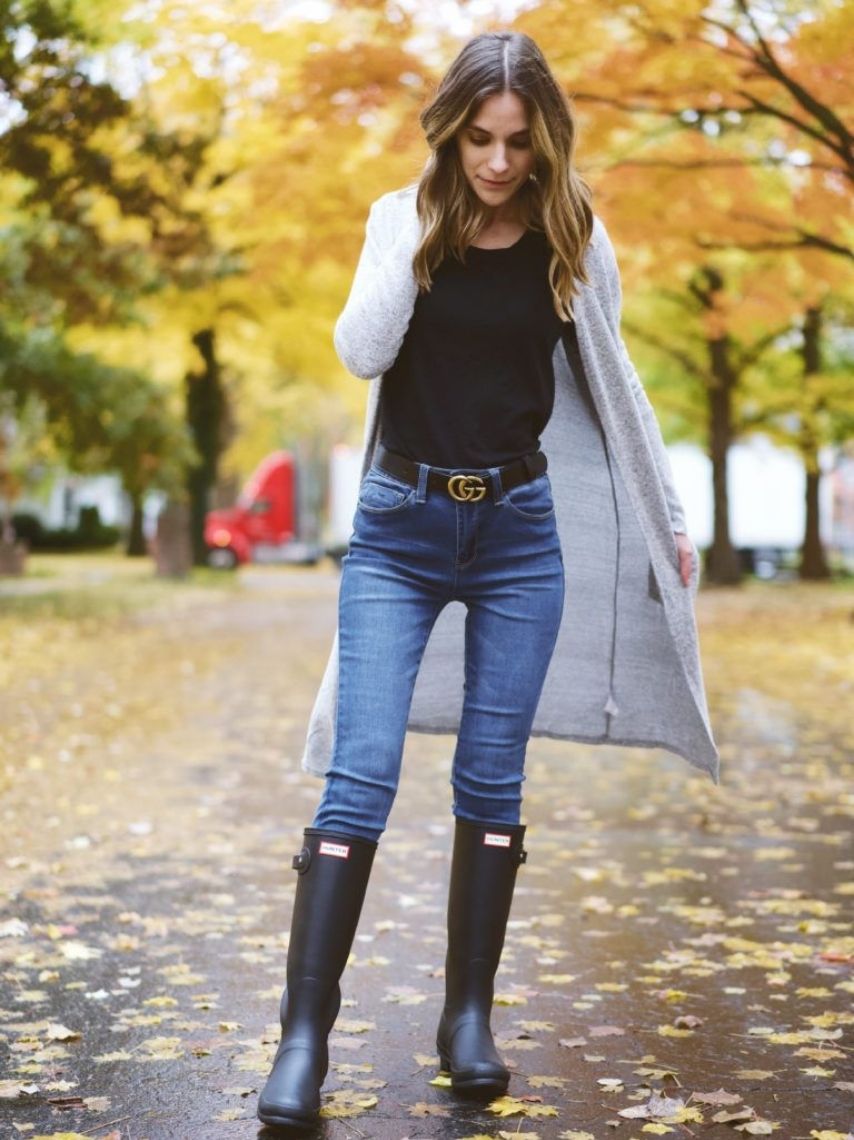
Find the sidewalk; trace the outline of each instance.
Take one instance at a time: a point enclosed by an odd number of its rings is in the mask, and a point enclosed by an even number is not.
[[[648,1135],[840,1140],[852,1126],[853,862],[851,836],[851,685],[830,658],[853,603],[842,591],[766,592],[700,594],[698,619],[723,773],[719,788],[671,754],[533,740],[529,752],[526,807],[528,862],[520,871],[493,1019],[501,1051],[514,1070],[505,1117],[437,1088],[434,1033],[443,995],[444,907],[451,833],[449,774],[452,737],[410,735],[400,793],[379,850],[334,1036],[322,1137],[414,1140],[495,1137],[644,1140]],[[290,864],[322,785],[297,769],[306,719],[332,637],[337,581],[335,570],[273,570],[245,571],[239,588],[198,590],[129,614],[57,622],[43,668],[35,659],[38,621],[20,629],[0,707],[4,731],[0,777],[0,1048],[0,1138],[83,1134],[113,1140],[240,1140],[277,1135],[255,1121],[255,1100],[278,1040],[277,1016],[294,879]],[[786,650],[749,684],[740,638],[775,636]],[[800,676],[826,695],[827,710],[779,695]]]

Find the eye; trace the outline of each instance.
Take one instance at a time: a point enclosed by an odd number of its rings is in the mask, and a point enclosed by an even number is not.
[[[471,143],[476,146],[485,146],[488,142],[488,136],[478,135],[469,132],[468,138]]]
[[[510,144],[516,149],[525,150],[530,148],[531,144],[529,139],[523,139],[519,140],[515,140]]]

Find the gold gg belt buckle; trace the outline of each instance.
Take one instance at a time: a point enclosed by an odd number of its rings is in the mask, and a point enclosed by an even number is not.
[[[486,492],[486,484],[482,477],[475,475],[458,474],[450,477],[447,486],[449,494],[456,500],[462,502],[476,502],[481,500]]]

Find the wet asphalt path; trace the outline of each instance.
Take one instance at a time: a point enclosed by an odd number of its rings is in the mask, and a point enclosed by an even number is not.
[[[434,1032],[442,1000],[443,918],[450,840],[450,736],[409,736],[400,795],[379,851],[332,1041],[327,1107],[355,1115],[326,1118],[314,1135],[332,1140],[503,1137],[641,1140],[651,1122],[676,1137],[772,1134],[788,1140],[844,1136],[854,1119],[851,1050],[852,875],[850,761],[843,742],[754,689],[741,688],[713,713],[725,770],[720,788],[669,754],[534,740],[529,751],[526,811],[529,862],[520,872],[493,1018],[503,1053],[514,1071],[505,1118],[435,1087]],[[0,699],[20,763],[2,785],[0,857],[0,1137],[76,1134],[120,1140],[273,1140],[253,1114],[275,1045],[294,874],[289,867],[321,786],[297,768],[307,716],[334,626],[336,573],[328,569],[246,571],[239,587],[78,629],[44,678],[22,674]],[[725,689],[725,662],[709,661],[712,694]],[[717,606],[700,595],[700,628]],[[765,1132],[735,1130],[750,1121],[776,1125]]]

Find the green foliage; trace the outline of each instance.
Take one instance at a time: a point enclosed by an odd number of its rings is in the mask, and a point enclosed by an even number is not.
[[[0,14],[0,76],[8,124],[0,136],[0,196],[9,211],[4,227],[3,260],[15,262],[13,278],[23,303],[17,310],[41,323],[55,315],[67,325],[85,320],[97,323],[130,319],[133,297],[152,289],[165,269],[157,257],[157,234],[169,232],[172,247],[179,232],[185,244],[203,240],[198,215],[181,220],[181,193],[199,160],[199,152],[182,139],[157,131],[136,106],[108,81],[93,79],[94,32],[79,17],[82,9],[72,4],[7,3]]]
[[[183,467],[191,461],[193,452],[185,430],[164,402],[162,391],[145,376],[133,370],[106,365],[90,354],[73,353],[62,339],[44,328],[28,334],[0,325],[0,390],[7,389],[20,407],[26,399],[37,398],[43,407],[46,425],[71,468],[82,473],[107,470],[118,471],[128,492],[135,495],[153,486],[172,491],[180,486]]]
[[[17,416],[24,416],[26,401],[39,406],[50,442],[74,471],[120,471],[126,490],[136,498],[149,488],[177,489],[194,450],[163,392],[141,369],[106,363],[93,353],[73,350],[66,331],[78,326],[117,327],[139,319],[139,303],[169,280],[207,263],[209,243],[202,211],[184,200],[202,162],[207,141],[185,130],[175,135],[157,127],[142,103],[122,93],[93,62],[108,46],[105,30],[117,28],[105,4],[20,0],[0,6],[0,87],[4,91],[5,129],[0,135],[0,202],[4,206],[0,246],[0,394],[11,396]],[[0,470],[8,499],[24,477],[7,471],[9,444],[0,440]],[[21,428],[13,432],[20,448]]]
[[[43,542],[46,531],[45,527],[38,516],[23,512],[19,512],[11,515],[11,522],[16,538],[25,542],[31,549],[39,545]]]

